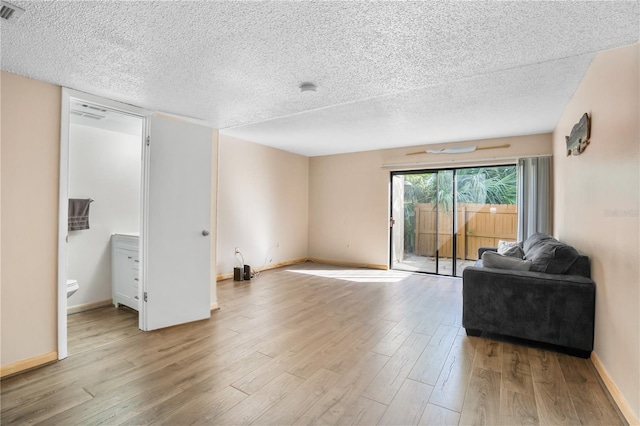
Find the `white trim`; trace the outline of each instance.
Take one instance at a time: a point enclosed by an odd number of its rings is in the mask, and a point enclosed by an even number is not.
[[[67,357],[67,291],[66,287],[67,271],[68,203],[68,184],[69,162],[69,128],[70,104],[71,94],[69,89],[62,87],[61,121],[60,148],[59,181],[59,215],[58,238],[58,273],[57,280],[58,284],[57,293],[57,314],[58,332],[57,334],[58,344],[57,354],[59,361]]]
[[[58,237],[58,273],[57,280],[58,284],[57,299],[57,332],[58,356],[59,360],[66,358],[68,353],[67,342],[67,274],[67,268],[68,204],[69,151],[70,108],[71,100],[76,99],[106,107],[128,115],[137,116],[145,120],[152,113],[141,108],[63,87],[62,91],[61,114],[60,149],[59,188],[59,214]]]
[[[144,331],[148,331],[147,322],[147,306],[144,298],[144,294],[147,290],[147,283],[146,278],[148,275],[147,260],[148,246],[147,242],[148,226],[148,221],[144,218],[148,218],[149,194],[149,146],[147,146],[147,138],[150,138],[150,120],[145,120],[142,154],[141,187],[140,206],[141,215],[140,226],[140,250],[139,254],[140,260],[140,280],[138,300],[140,301],[139,306],[139,328]]]
[[[173,119],[178,121],[183,122],[200,125],[211,128],[217,130],[215,126],[212,122],[204,120],[191,117],[187,117],[159,111],[154,114],[159,117],[163,117]]]
[[[84,312],[109,306],[113,305],[112,299],[107,299],[109,300],[105,300],[97,302],[77,305],[75,305],[67,308],[67,315],[70,315],[78,313]]]
[[[636,416],[623,395],[613,380],[594,350],[591,354],[591,361],[599,374],[604,384],[608,391],[627,421],[631,425],[640,425],[640,419]]]

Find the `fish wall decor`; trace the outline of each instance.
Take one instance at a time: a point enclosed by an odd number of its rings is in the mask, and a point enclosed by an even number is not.
[[[590,118],[586,112],[581,118],[579,122],[573,126],[570,136],[566,136],[567,156],[574,155],[578,155],[582,154],[590,142]]]

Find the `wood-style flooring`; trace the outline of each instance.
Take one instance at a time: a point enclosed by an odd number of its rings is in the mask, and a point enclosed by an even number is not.
[[[498,338],[467,337],[461,325],[461,279],[305,263],[263,273],[249,282],[224,281],[218,284],[218,301],[221,307],[209,320],[146,333],[137,329],[137,313],[127,309],[106,308],[69,316],[69,358],[1,381],[1,424],[116,425],[164,424],[169,425],[212,424],[300,425],[304,424],[467,425],[565,424],[614,425],[625,424],[605,391],[590,361]]]

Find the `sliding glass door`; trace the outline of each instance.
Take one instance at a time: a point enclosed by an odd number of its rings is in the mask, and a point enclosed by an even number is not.
[[[475,263],[477,259],[477,249],[482,246],[497,247],[499,240],[514,241],[516,237],[517,214],[516,207],[516,166],[509,165],[492,167],[447,169],[443,170],[412,172],[393,172],[391,176],[392,191],[391,208],[391,267],[395,269],[460,277],[464,268]]]
[[[453,240],[454,218],[452,212],[454,200],[453,170],[443,170],[432,172],[406,173],[392,173],[392,226],[391,231],[392,251],[392,269],[450,275],[455,262],[451,255],[455,245]]]

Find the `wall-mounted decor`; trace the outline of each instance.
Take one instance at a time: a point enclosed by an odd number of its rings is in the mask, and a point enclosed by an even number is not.
[[[586,112],[581,118],[579,122],[573,126],[570,136],[566,136],[567,156],[574,155],[580,155],[590,143],[590,118]]]

